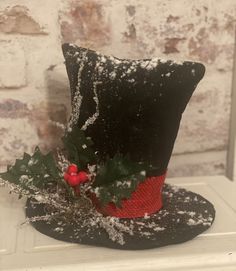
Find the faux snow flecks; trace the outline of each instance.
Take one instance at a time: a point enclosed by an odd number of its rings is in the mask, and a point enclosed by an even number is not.
[[[155,170],[148,172],[149,176],[161,175],[165,172],[168,164],[178,130],[182,114],[196,86],[203,76],[205,71],[204,67],[201,63],[167,61],[155,58],[142,60],[123,60],[110,56],[105,56],[91,50],[78,47],[71,44],[63,44],[63,51],[71,89],[72,105],[72,112],[68,127],[68,132],[76,126],[84,130],[87,136],[91,137],[94,143],[94,148],[101,160],[105,160],[108,156],[112,157],[119,152],[123,155],[128,154],[132,160],[137,162],[142,161],[154,166]]]
[[[152,248],[181,243],[190,240],[210,227],[214,221],[215,215],[215,211],[213,205],[203,197],[199,195],[174,186],[165,185],[163,191],[163,198],[164,206],[160,211],[155,214],[141,218],[129,219],[120,219],[112,217],[105,217],[90,208],[86,209],[79,209],[77,216],[73,216],[73,221],[68,220],[65,216],[57,216],[56,218],[37,221],[38,216],[50,217],[50,212],[58,210],[52,210],[52,207],[45,204],[36,204],[36,209],[32,201],[28,201],[26,211],[27,217],[31,218],[32,225],[40,232],[59,240],[76,243],[94,245],[127,250],[131,249],[136,250]],[[33,216],[36,218],[34,222]]]

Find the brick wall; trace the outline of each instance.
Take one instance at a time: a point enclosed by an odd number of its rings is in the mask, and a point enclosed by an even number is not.
[[[213,0],[164,0],[56,0],[0,0],[0,164],[5,165],[21,155],[23,151],[31,152],[37,143],[45,150],[59,144],[60,130],[48,120],[53,120],[65,123],[70,110],[68,84],[60,46],[64,42],[73,42],[79,45],[98,50],[103,53],[128,58],[143,58],[156,57],[185,60],[189,59],[203,62],[206,66],[207,71],[204,79],[200,84],[189,105],[184,115],[169,170],[171,176],[191,175],[224,174],[225,170],[228,139],[231,89],[234,44],[236,9],[236,0],[217,1]]]

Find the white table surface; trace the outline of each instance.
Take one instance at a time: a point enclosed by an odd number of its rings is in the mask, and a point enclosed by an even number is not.
[[[182,244],[169,246],[155,249],[140,251],[124,251],[73,244],[66,243],[58,241],[41,234],[29,225],[25,226],[20,225],[24,220],[24,200],[17,200],[17,196],[9,195],[6,188],[0,188],[0,270],[24,270],[31,271],[35,270],[48,271],[53,270],[60,271],[77,270],[81,271],[85,270],[120,271],[132,270],[139,271],[166,271],[170,270],[193,271],[197,270],[212,271],[218,270],[227,271],[236,271],[236,183],[230,181],[222,176],[216,176],[212,177],[205,177],[179,178],[167,179],[167,182],[179,185],[204,196],[214,204],[216,209],[216,218],[214,224],[209,230],[192,240]]]

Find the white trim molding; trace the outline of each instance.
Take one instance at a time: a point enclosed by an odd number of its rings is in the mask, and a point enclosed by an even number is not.
[[[229,143],[227,161],[227,167],[226,176],[231,180],[236,180],[236,45],[235,47],[234,60],[233,77],[232,84],[231,109],[230,128],[229,139]]]

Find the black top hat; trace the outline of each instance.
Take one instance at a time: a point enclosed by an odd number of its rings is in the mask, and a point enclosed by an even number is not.
[[[202,64],[194,62],[179,62],[157,59],[131,60],[105,56],[89,49],[82,48],[72,44],[63,44],[63,52],[71,90],[72,112],[64,137],[64,147],[65,157],[59,154],[57,163],[48,164],[48,160],[37,149],[35,154],[46,168],[52,177],[59,165],[66,171],[64,177],[60,174],[60,182],[58,195],[62,196],[64,201],[60,202],[60,206],[55,204],[55,196],[51,197],[54,205],[35,197],[28,199],[26,213],[35,228],[41,232],[60,240],[123,249],[140,249],[157,247],[187,241],[210,227],[214,220],[215,210],[211,203],[199,195],[188,191],[164,184],[167,168],[179,127],[181,117],[195,88],[204,75],[205,69]],[[76,200],[64,197],[67,190],[60,188],[62,184],[71,186]],[[43,188],[49,191],[54,191],[53,177]],[[41,216],[46,217],[53,213],[58,215],[48,221],[34,218]],[[4,177],[9,180],[14,172],[10,167]],[[36,170],[40,164],[35,163]],[[28,157],[28,162],[33,158]]]

